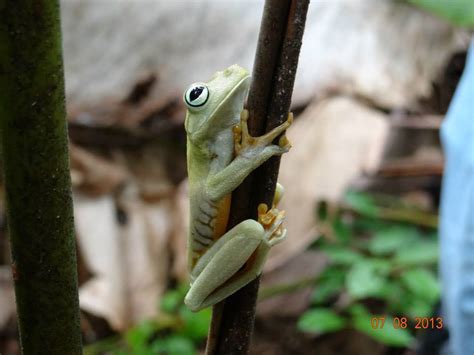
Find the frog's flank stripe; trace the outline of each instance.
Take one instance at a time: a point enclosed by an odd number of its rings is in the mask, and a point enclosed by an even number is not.
[[[201,213],[200,213],[197,220],[207,225],[211,225],[209,224],[212,218],[209,216],[205,214]]]
[[[202,244],[202,243],[195,239],[194,238],[193,249],[195,250],[199,250],[199,251],[203,250],[208,249],[208,246],[204,244]]]
[[[213,216],[214,215],[212,215],[208,212],[204,210],[202,206],[199,206],[199,209],[201,213],[209,218],[211,218],[212,220]]]
[[[212,229],[208,226],[201,224],[197,221],[196,220],[196,224],[195,229],[201,237],[205,238],[206,239],[212,240]]]
[[[213,216],[217,213],[217,206],[209,200],[203,200],[200,205],[199,207],[208,215],[212,217]]]
[[[213,230],[214,230],[216,223],[216,218],[215,218],[211,220],[209,224]]]
[[[203,241],[203,240],[196,237],[193,237],[193,242],[198,244],[198,246],[205,246],[203,247],[208,248],[208,245],[206,241]]]
[[[202,228],[209,228],[212,234],[212,224],[213,220],[207,221],[207,222],[202,220],[202,216],[199,216],[196,220],[196,222],[203,226]]]
[[[210,227],[200,223],[197,221],[195,221],[193,238],[194,237],[200,237],[202,241],[207,241],[211,242],[213,240],[212,235],[212,230]]]
[[[193,235],[193,240],[198,243],[207,247],[212,243],[212,239],[205,237],[201,236],[196,230],[196,234]]]

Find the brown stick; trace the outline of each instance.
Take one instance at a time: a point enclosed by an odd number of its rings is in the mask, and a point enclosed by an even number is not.
[[[287,119],[304,28],[309,0],[266,0],[260,31],[248,103],[248,108],[250,113],[249,126],[250,133],[255,136],[261,135],[282,123]],[[206,352],[207,355],[224,354],[247,354],[253,329],[259,282],[258,278],[213,308],[213,315]],[[229,228],[248,218],[256,219],[258,204],[264,202],[271,207],[278,174],[280,158],[273,158],[247,178],[232,194],[232,204]]]

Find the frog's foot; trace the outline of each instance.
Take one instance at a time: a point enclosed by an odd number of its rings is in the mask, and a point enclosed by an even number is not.
[[[264,240],[271,246],[277,244],[286,238],[287,230],[283,228],[283,223],[285,216],[285,211],[279,211],[276,207],[269,210],[266,204],[263,203],[258,206],[258,222],[264,227],[265,233]]]
[[[293,123],[293,114],[290,112],[286,121],[269,132],[259,137],[254,137],[249,134],[247,120],[248,122],[249,114],[248,110],[244,109],[241,113],[241,119],[240,124],[233,127],[234,141],[234,146],[235,154],[238,155],[244,150],[250,148],[266,147],[272,143],[275,138],[281,135],[278,145],[281,149],[281,154],[288,151],[292,146],[284,133],[288,127]]]

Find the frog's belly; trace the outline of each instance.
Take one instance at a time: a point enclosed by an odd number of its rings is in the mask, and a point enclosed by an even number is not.
[[[225,233],[228,221],[231,201],[231,196],[230,194],[217,202],[213,202],[207,199],[202,200],[193,218],[193,227],[191,231],[193,256],[193,265],[195,264],[201,255],[205,253],[210,246]]]

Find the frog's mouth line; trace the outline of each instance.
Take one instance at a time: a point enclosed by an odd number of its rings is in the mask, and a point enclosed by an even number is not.
[[[199,141],[203,131],[207,131],[208,126],[213,123],[212,122],[212,118],[202,124],[197,131],[194,132],[190,137],[192,141]],[[240,89],[243,84],[250,78],[250,75],[247,75],[241,79],[233,88],[222,100],[223,102],[228,100],[231,96],[235,94],[236,91]],[[217,112],[220,108],[220,105],[213,110],[209,116],[210,118],[214,117]]]
[[[250,78],[250,75],[246,75],[243,79],[239,81],[229,93],[224,97],[223,102],[228,100],[246,81],[247,80]],[[216,107],[209,116],[209,117],[213,117],[220,108],[220,106],[218,107]]]

